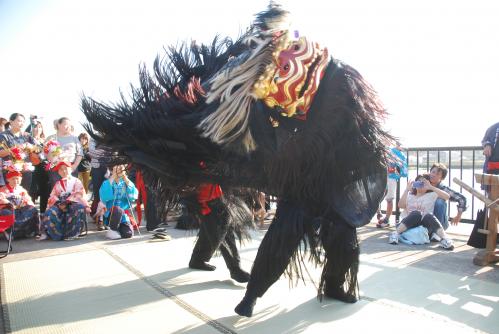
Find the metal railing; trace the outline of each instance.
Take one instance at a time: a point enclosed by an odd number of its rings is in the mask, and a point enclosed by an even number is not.
[[[480,191],[480,185],[475,183],[474,174],[482,171],[484,161],[483,150],[481,146],[457,146],[453,147],[417,147],[405,149],[409,170],[408,177],[401,179],[397,186],[396,201],[394,207],[397,222],[400,214],[398,207],[398,203],[400,196],[400,189],[401,185],[405,187],[409,179],[414,179],[417,175],[428,172],[434,163],[444,163],[448,168],[448,176],[442,181],[451,188],[462,193],[466,197],[468,209],[463,213],[461,221],[471,223],[476,216],[477,205],[473,196],[452,182],[453,177],[457,177],[470,186]],[[454,217],[457,212],[456,205],[451,202],[448,206],[448,217]]]

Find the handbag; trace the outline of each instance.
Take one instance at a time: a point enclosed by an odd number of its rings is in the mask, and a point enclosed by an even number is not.
[[[483,229],[486,216],[486,210],[479,210],[477,213],[476,220],[475,218],[473,229],[468,240],[467,244],[472,247],[482,249],[486,248],[486,243],[487,235],[478,231],[479,229]]]

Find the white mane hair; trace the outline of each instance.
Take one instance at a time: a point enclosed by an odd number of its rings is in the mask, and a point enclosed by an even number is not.
[[[275,33],[279,31],[285,31],[289,28],[288,12],[280,10],[277,15],[263,18],[265,30],[253,26],[252,31],[243,42],[248,46],[248,50],[233,61],[241,59],[242,63],[235,66],[227,66],[214,76],[209,82],[211,87],[207,94],[206,102],[211,103],[219,99],[220,106],[199,124],[203,136],[209,138],[214,142],[220,144],[232,143],[237,139],[242,138],[241,142],[243,149],[247,152],[255,150],[256,145],[248,127],[248,121],[252,103],[256,98],[253,93],[253,87],[268,65],[272,63],[275,46]]]

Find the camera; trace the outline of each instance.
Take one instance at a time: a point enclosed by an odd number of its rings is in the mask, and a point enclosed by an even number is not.
[[[413,188],[419,189],[424,187],[425,183],[422,181],[414,181],[413,184]]]

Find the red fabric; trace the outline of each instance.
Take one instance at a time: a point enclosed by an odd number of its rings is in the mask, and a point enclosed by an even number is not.
[[[14,189],[8,184],[7,183],[6,187],[9,191],[9,193],[13,193],[14,191]]]
[[[18,177],[22,177],[22,173],[18,171],[10,171],[6,173],[6,179],[10,179],[10,178],[18,176]]]
[[[499,169],[499,162],[488,162],[487,166],[487,170],[492,170]]]
[[[64,166],[70,167],[72,166],[70,162],[65,161],[61,161],[55,165],[52,169],[53,171],[57,172],[61,166],[66,165]]]
[[[61,186],[61,187],[65,193],[67,190],[66,191],[66,186],[67,180],[65,179],[61,179],[58,181]]]
[[[15,219],[13,212],[12,214],[8,215],[4,215],[0,216],[0,233],[1,233],[8,229],[13,225],[14,225]]]
[[[139,195],[138,199],[137,200],[136,205],[138,224],[140,227],[142,220],[142,213],[141,204],[143,203],[145,208],[147,204],[147,195],[145,185],[142,174],[139,170],[136,170],[136,188],[138,189]]]
[[[213,200],[221,197],[223,193],[221,187],[217,184],[201,184],[198,188],[197,200],[201,207],[201,215],[208,215],[211,211],[207,203]]]
[[[138,230],[140,224],[136,224],[138,223],[136,222],[132,212],[131,211],[131,210],[126,209],[128,210],[124,210],[126,215],[127,215],[134,230]]]
[[[120,223],[121,224],[122,215],[121,214],[118,218],[119,210],[122,209],[118,206],[112,206],[109,210],[111,214],[109,217],[109,220],[114,219],[119,220],[118,227]],[[122,212],[128,216],[130,222],[134,230],[138,230],[139,226],[136,221],[131,210],[132,209],[123,209],[123,211]],[[113,212],[117,214],[113,216]]]

